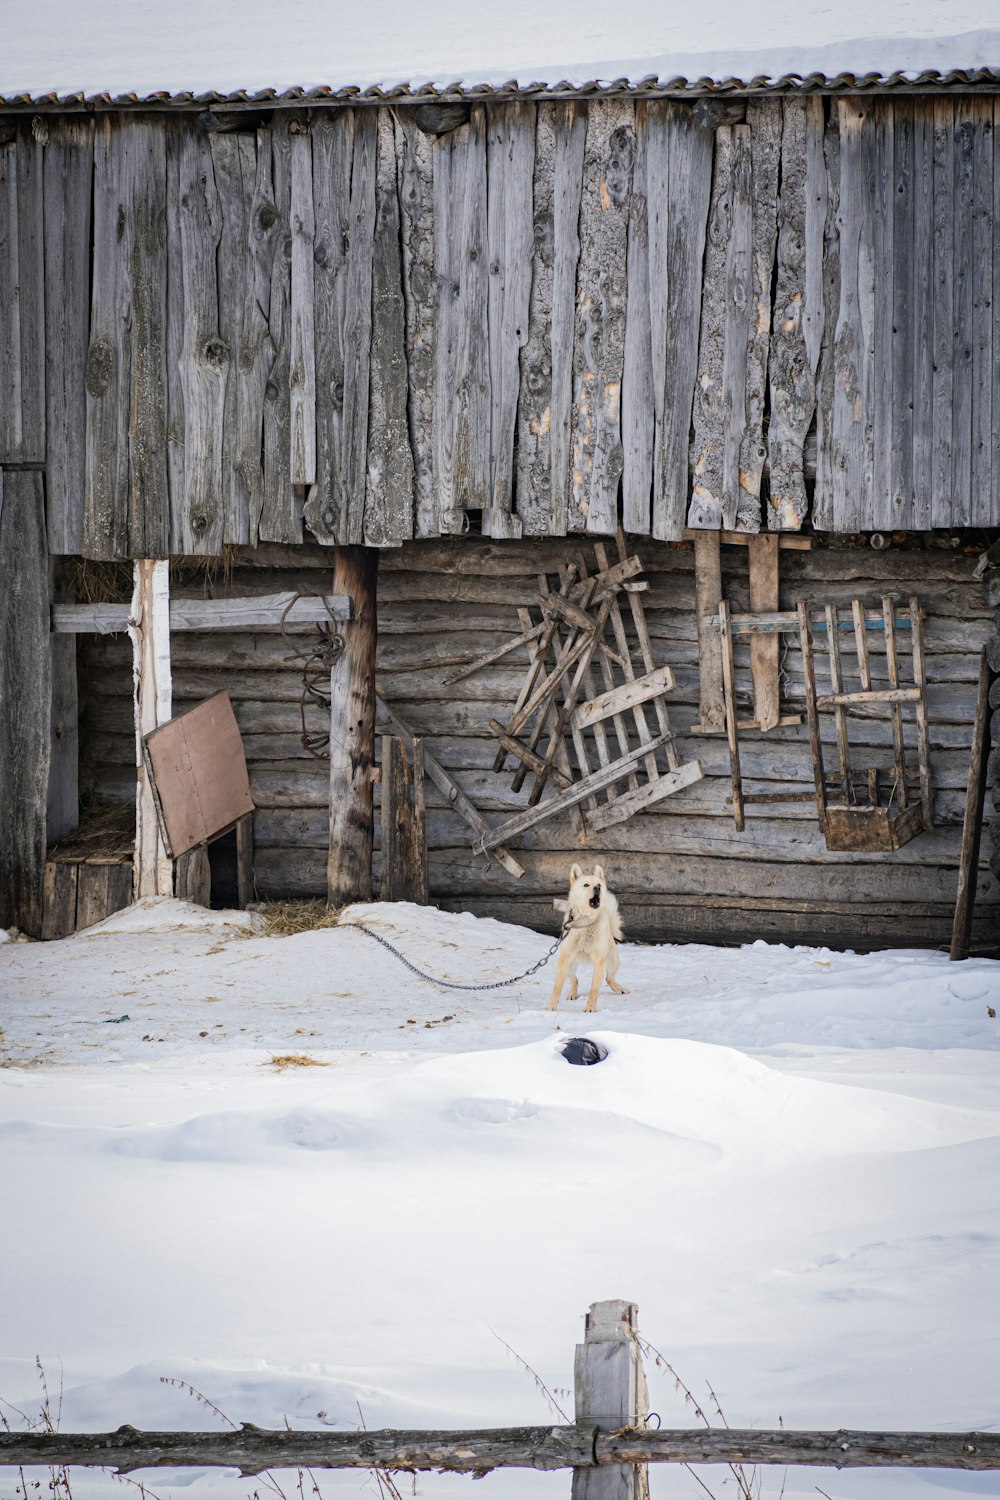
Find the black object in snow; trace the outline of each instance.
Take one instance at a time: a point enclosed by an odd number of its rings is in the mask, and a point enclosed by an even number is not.
[[[608,1055],[607,1050],[604,1046],[588,1038],[570,1038],[562,1048],[562,1056],[570,1063],[576,1065],[591,1065],[603,1061]]]

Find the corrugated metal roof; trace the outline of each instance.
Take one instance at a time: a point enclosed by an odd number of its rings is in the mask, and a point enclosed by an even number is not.
[[[929,69],[917,73],[895,72],[891,74],[842,72],[830,77],[818,72],[800,75],[711,78],[649,77],[633,82],[625,77],[608,82],[518,84],[515,80],[502,85],[435,84],[331,88],[327,87],[200,92],[158,92],[150,94],[71,93],[15,94],[0,97],[0,108],[44,110],[271,108],[408,101],[473,101],[485,98],[577,98],[628,93],[639,96],[697,97],[781,93],[837,93],[975,91],[1000,89],[1000,67],[941,71]]]

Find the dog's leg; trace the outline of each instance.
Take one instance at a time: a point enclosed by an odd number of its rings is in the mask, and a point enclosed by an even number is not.
[[[620,961],[616,945],[612,940],[607,967],[607,982],[612,991],[617,994],[627,994],[628,990],[616,982],[616,976]]]
[[[577,964],[573,963],[570,970],[570,987],[568,993],[568,1000],[573,1001],[577,999],[579,990],[577,972]]]
[[[595,1011],[597,1007],[597,1000],[600,987],[605,975],[606,964],[603,956],[595,957],[591,986],[585,1010],[589,1012]]]
[[[553,1010],[557,1009],[570,965],[569,953],[563,949],[558,952],[553,989],[548,1005],[548,1009]]]

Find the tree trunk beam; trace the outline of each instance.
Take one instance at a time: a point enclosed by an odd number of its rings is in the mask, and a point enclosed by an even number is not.
[[[0,1466],[77,1466],[115,1469],[121,1473],[160,1467],[233,1467],[248,1475],[281,1468],[350,1468],[477,1473],[509,1467],[545,1470],[642,1463],[735,1463],[784,1466],[936,1468],[986,1471],[1000,1469],[1000,1433],[889,1433],[841,1430],[816,1432],[746,1429],[651,1430],[646,1428],[603,1431],[594,1425],[431,1431],[378,1430],[354,1432],[267,1430],[245,1423],[237,1432],[141,1432],[127,1425],[112,1433],[0,1433]]]

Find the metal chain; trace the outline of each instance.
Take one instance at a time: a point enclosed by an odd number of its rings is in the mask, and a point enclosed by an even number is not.
[[[441,987],[464,991],[488,991],[513,985],[533,975],[543,968],[557,951],[565,934],[565,927],[544,957],[523,973],[512,978],[485,984],[464,984],[440,979],[419,969],[389,941],[373,930],[359,922],[349,922],[341,924],[343,928],[360,931],[379,943],[401,961],[405,967],[420,978]]]

